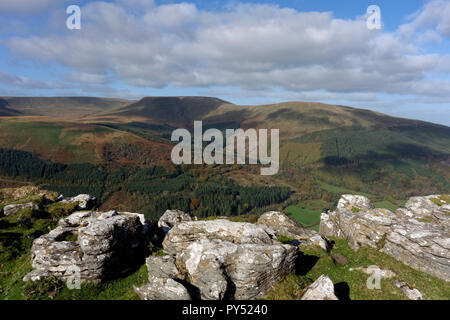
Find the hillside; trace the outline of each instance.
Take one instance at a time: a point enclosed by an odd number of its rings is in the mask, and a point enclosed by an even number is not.
[[[174,126],[183,126],[192,127],[194,120],[202,120],[205,115],[211,112],[223,104],[229,103],[218,98],[201,97],[145,97],[137,102],[109,111],[103,113],[98,116],[110,116],[119,118],[128,117],[137,117],[142,119],[151,123],[170,124]]]
[[[70,193],[83,190],[100,196],[106,205],[125,203],[123,210],[151,210],[152,196],[172,190],[161,203],[161,207],[185,201],[183,208],[188,207],[198,183],[221,177],[216,182],[248,187],[289,187],[293,192],[289,200],[292,212],[308,214],[311,201],[319,201],[323,207],[332,206],[342,192],[368,195],[376,202],[388,201],[391,206],[410,196],[423,194],[446,193],[450,192],[450,127],[414,120],[397,118],[366,110],[318,103],[291,102],[259,106],[238,106],[216,98],[200,97],[147,97],[137,101],[81,97],[77,98],[7,98],[3,104],[4,114],[0,119],[0,148],[26,151],[51,164],[78,165],[95,165],[105,176],[114,176],[115,172],[121,172],[120,180],[126,188],[112,186],[105,182],[91,186],[83,182],[83,189],[76,188],[76,183],[50,177],[42,180],[41,173],[32,176],[34,183],[39,176],[39,182]],[[174,168],[169,158],[173,144],[170,139],[173,130],[180,127],[191,128],[194,120],[203,120],[205,128],[280,128],[280,172],[276,177],[262,178],[255,166],[185,166],[172,175]],[[160,165],[169,171],[164,175],[167,183],[154,188],[154,180],[162,175],[147,175],[142,169]],[[0,174],[5,180],[31,178],[13,167],[4,167]],[[243,209],[244,202],[238,209],[225,209],[231,212],[244,213],[258,208]],[[208,215],[206,208],[198,208]],[[58,115],[59,121],[50,115]],[[74,172],[79,177],[83,172]],[[314,208],[314,213],[323,208]]]
[[[2,101],[7,104],[9,108],[25,116],[43,116],[60,119],[68,119],[73,120],[82,118],[107,110],[129,104],[132,101],[123,99],[102,98],[90,97],[0,97],[0,107],[1,109]]]
[[[21,112],[20,111],[9,108],[9,104],[8,101],[0,98],[0,117],[20,115]]]

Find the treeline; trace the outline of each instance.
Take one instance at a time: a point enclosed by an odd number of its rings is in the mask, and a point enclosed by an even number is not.
[[[88,193],[100,198],[104,192],[105,180],[108,175],[106,171],[99,167],[88,163],[82,164],[69,164],[69,165],[44,161],[37,156],[31,153],[23,151],[0,148],[0,175],[15,178],[21,178],[41,184],[46,188],[60,192],[66,196],[73,196],[82,193]]]

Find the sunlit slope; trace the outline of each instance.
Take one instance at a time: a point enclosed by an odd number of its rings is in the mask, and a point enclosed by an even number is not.
[[[446,155],[450,154],[450,128],[448,127],[420,121],[398,118],[371,111],[347,107],[314,103],[291,102],[278,104],[259,106],[250,106],[222,105],[205,116],[204,121],[208,126],[215,126],[222,127],[227,124],[234,127],[253,128],[280,128],[281,149],[280,154],[281,161],[286,165],[309,165],[320,161],[335,165],[344,164],[350,161],[408,158],[421,156]]]
[[[149,140],[129,132],[118,130],[104,126],[63,121],[54,121],[48,118],[40,117],[24,117],[10,118],[2,117],[0,121],[0,147],[31,152],[46,160],[63,163],[90,163],[99,164],[111,162],[126,164],[151,165],[167,160],[167,156],[170,152],[170,144]]]

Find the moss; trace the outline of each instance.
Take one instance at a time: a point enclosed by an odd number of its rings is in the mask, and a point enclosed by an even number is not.
[[[381,239],[377,242],[377,249],[380,250],[385,246],[387,237],[387,234],[384,234]]]
[[[64,217],[65,217],[76,211],[78,204],[79,203],[62,203],[61,202],[52,204],[46,206],[45,209],[52,217],[52,218],[57,219]]]
[[[296,239],[292,239],[292,238],[280,235],[277,236],[278,241],[284,244],[288,244],[295,240]]]
[[[57,241],[65,241],[74,242],[78,241],[78,234],[75,232],[65,232],[63,235],[57,238]]]
[[[421,222],[428,223],[432,222],[432,220],[430,216],[428,216],[421,218],[417,218],[416,220]]]
[[[441,195],[435,198],[430,198],[430,202],[431,201],[435,204],[439,206],[443,206],[444,205],[450,204],[450,196],[448,195]]]
[[[352,207],[351,211],[356,213],[360,212],[360,209],[355,207]]]

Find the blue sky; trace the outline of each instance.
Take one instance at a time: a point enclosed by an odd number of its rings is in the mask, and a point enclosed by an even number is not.
[[[288,0],[230,1],[199,0],[195,1],[143,0],[82,1],[48,0],[0,0],[0,18],[3,22],[0,28],[0,96],[98,96],[136,99],[150,95],[199,95],[216,96],[237,104],[265,104],[284,101],[314,101],[366,108],[393,115],[450,125],[450,0],[375,1]],[[81,30],[67,30],[66,25],[66,7],[74,3],[81,7]],[[381,8],[382,30],[368,30],[366,8],[374,4]]]

